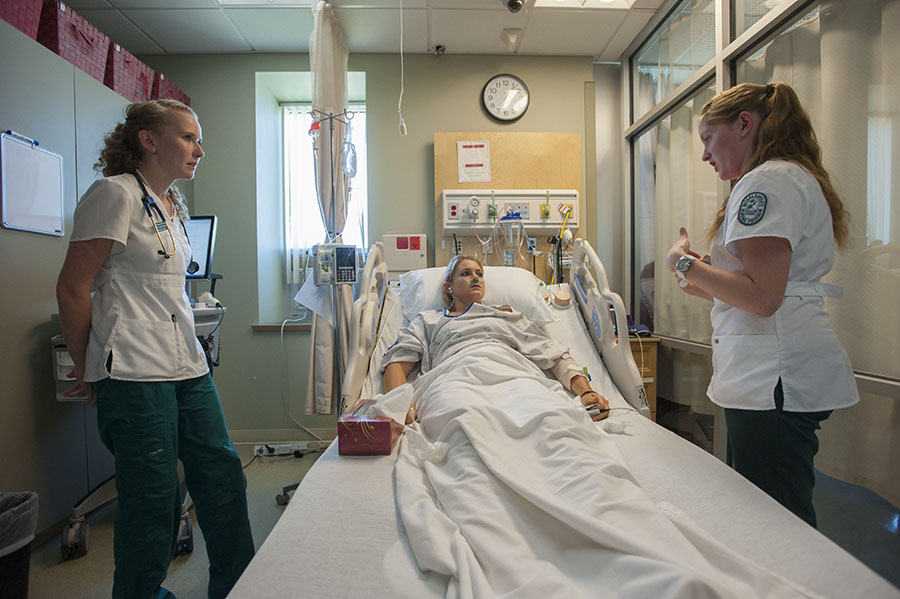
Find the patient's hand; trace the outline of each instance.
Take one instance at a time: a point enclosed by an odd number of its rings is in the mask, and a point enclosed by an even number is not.
[[[417,411],[414,405],[410,405],[406,415],[405,424],[408,425],[415,421],[417,418]]]
[[[508,305],[501,305],[493,307],[501,311],[512,313],[513,311],[512,307]]]
[[[594,391],[586,391],[580,398],[582,403],[588,411],[592,420],[597,421],[607,418],[609,413],[609,405],[607,399],[602,395]]]

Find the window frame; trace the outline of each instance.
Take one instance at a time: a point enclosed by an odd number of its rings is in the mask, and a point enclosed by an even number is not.
[[[735,85],[738,60],[767,38],[775,36],[790,28],[796,20],[823,0],[786,0],[773,8],[746,30],[737,35],[734,14],[735,0],[716,0],[716,53],[713,59],[695,72],[693,76],[674,89],[651,109],[642,115],[635,115],[633,111],[632,73],[634,57],[674,11],[689,0],[668,0],[622,55],[627,58],[627,68],[622,69],[623,116],[627,125],[622,136],[623,150],[630,160],[624,165],[623,182],[624,197],[628,198],[628,208],[625,212],[626,250],[623,267],[626,273],[625,303],[634,315],[639,312],[640,293],[638,287],[640,283],[637,271],[635,217],[638,208],[634,188],[636,139],[669,115],[688,98],[697,93],[713,76],[717,94]],[[860,392],[874,393],[900,400],[900,382],[855,371]],[[711,347],[707,344],[686,340],[664,338],[662,346],[711,356]],[[730,190],[730,184],[720,181],[718,193],[720,203]]]

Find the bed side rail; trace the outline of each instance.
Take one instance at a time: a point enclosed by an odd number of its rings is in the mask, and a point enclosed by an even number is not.
[[[632,354],[628,337],[627,313],[621,297],[610,290],[604,266],[591,245],[583,239],[575,239],[570,279],[576,299],[593,341],[614,383],[630,405],[649,418],[650,413],[643,383]],[[618,338],[614,330],[612,316],[615,320],[615,331],[619,332]]]
[[[387,265],[384,258],[383,246],[381,242],[377,242],[370,247],[360,283],[360,290],[358,300],[354,301],[349,322],[349,335],[348,362],[342,385],[340,412],[341,415],[358,400],[366,375],[370,359],[375,346],[379,324],[387,286]]]

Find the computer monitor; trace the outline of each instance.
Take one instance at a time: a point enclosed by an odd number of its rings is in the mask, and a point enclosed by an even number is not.
[[[213,215],[207,216],[192,216],[185,224],[192,252],[192,260],[198,264],[199,268],[195,273],[186,273],[186,278],[190,280],[195,279],[209,279],[211,274],[211,267],[215,245],[217,222],[217,217]]]

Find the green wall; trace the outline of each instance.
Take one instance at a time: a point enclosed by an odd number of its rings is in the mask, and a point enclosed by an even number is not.
[[[5,283],[0,288],[0,372],[5,387],[0,397],[0,449],[5,457],[0,469],[0,490],[33,490],[41,494],[39,530],[47,530],[65,518],[74,503],[111,473],[111,458],[98,440],[95,408],[55,401],[50,358],[50,337],[59,332],[54,285],[65,255],[76,201],[97,175],[92,169],[104,135],[120,120],[127,101],[0,20],[0,53],[17,59],[0,62],[0,126],[36,138],[45,148],[64,155],[65,237],[55,237],[0,228],[0,275]],[[149,56],[144,60],[171,78],[190,95],[204,129],[206,155],[194,181],[181,185],[195,213],[217,213],[220,224],[214,269],[226,277],[217,285],[217,295],[229,308],[222,326],[222,365],[215,373],[228,423],[236,441],[258,442],[308,439],[281,409],[283,388],[289,410],[306,426],[324,432],[334,428],[334,417],[303,415],[310,343],[306,332],[279,333],[254,332],[251,327],[259,321],[259,306],[271,301],[269,289],[280,277],[280,166],[275,159],[256,160],[278,145],[278,130],[270,125],[277,109],[270,92],[256,89],[257,72],[307,72],[307,55],[265,55]],[[398,133],[399,57],[392,55],[351,55],[349,70],[365,72],[369,146],[370,240],[387,233],[424,232],[433,239],[433,133],[437,131],[539,131],[572,132],[582,134],[586,237],[604,236],[614,224],[603,222],[592,190],[609,182],[596,177],[594,147],[614,132],[594,130],[596,65],[584,58],[407,55],[403,114],[410,134],[402,138]],[[534,98],[526,116],[512,125],[495,124],[482,113],[478,98],[485,80],[499,72],[513,72],[527,81]],[[619,94],[615,68],[605,73],[597,98]]]
[[[214,270],[226,276],[218,283],[216,295],[229,309],[222,327],[222,365],[215,374],[229,426],[236,441],[306,439],[283,412],[281,402],[283,384],[287,390],[287,407],[304,425],[316,429],[334,428],[333,417],[303,415],[309,355],[308,333],[285,334],[286,369],[283,373],[279,333],[254,332],[250,326],[258,322],[260,299],[259,282],[273,279],[272,261],[281,259],[272,249],[272,234],[278,231],[275,211],[269,202],[270,181],[257,181],[257,176],[275,177],[274,165],[256,164],[257,110],[256,72],[308,71],[308,56],[287,54],[145,56],[142,60],[166,74],[189,95],[203,127],[205,156],[193,184],[194,212],[217,214],[220,219]],[[586,111],[594,111],[593,102],[586,101],[586,84],[593,81],[593,66],[588,58],[496,56],[406,55],[403,112],[409,135],[400,137],[397,107],[400,85],[400,67],[398,55],[351,55],[348,70],[365,72],[369,154],[369,237],[376,241],[385,233],[424,232],[434,239],[433,182],[433,133],[439,131],[535,131],[579,133],[585,150]],[[507,71],[524,78],[532,93],[532,104],[524,117],[510,126],[489,121],[478,104],[482,87],[490,76]],[[593,154],[583,151],[583,183],[595,175]],[[261,97],[259,109],[271,112],[271,103]],[[595,198],[585,196],[585,202],[595,202]],[[267,128],[263,136],[274,134]]]
[[[126,100],[3,21],[0,21],[0,56],[9,58],[0,62],[0,126],[38,140],[43,148],[63,156],[64,217],[65,236],[59,237],[0,228],[0,352],[0,380],[4,381],[0,401],[0,491],[36,491],[39,495],[39,530],[44,530],[67,516],[75,502],[113,472],[111,456],[100,442],[96,430],[96,410],[79,402],[57,402],[51,362],[50,337],[59,333],[59,325],[52,317],[57,311],[55,283],[67,249],[76,201],[97,176],[92,170],[103,136],[121,117]]]

